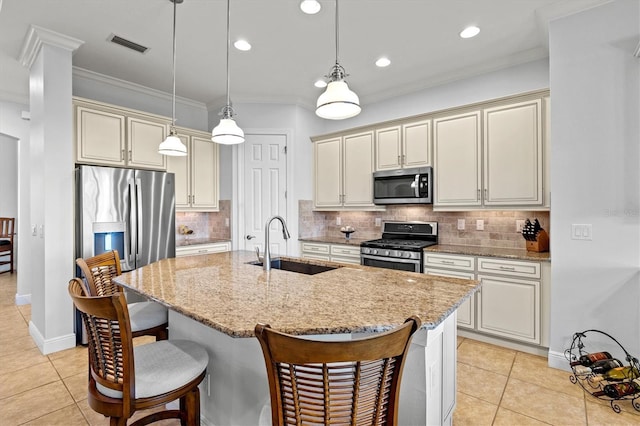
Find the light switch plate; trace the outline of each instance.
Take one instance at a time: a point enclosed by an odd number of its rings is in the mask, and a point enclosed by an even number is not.
[[[524,227],[525,221],[526,220],[516,220],[516,232],[521,233],[522,233]]]
[[[337,217],[336,218],[336,225],[340,226],[342,222],[341,221],[341,217],[339,216]]]
[[[484,230],[484,220],[480,219],[479,218],[476,222],[476,230],[480,231]]]
[[[592,240],[592,224],[572,224],[571,227],[571,238],[575,240]]]
[[[465,228],[465,219],[458,219],[457,224],[457,229],[460,230],[464,230]]]
[[[380,227],[381,225],[381,218],[375,218],[375,227]]]

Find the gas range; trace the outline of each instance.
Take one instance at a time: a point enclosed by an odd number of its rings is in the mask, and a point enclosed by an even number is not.
[[[361,243],[361,261],[363,265],[383,267],[391,269],[398,269],[419,272],[423,272],[423,249],[432,245],[436,245],[438,241],[437,222],[384,222],[382,239],[371,240]]]

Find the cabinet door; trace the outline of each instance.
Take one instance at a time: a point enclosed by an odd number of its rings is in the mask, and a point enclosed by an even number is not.
[[[539,206],[543,205],[542,181],[543,171],[542,146],[541,99],[497,107],[484,110],[484,154],[485,162],[484,183],[485,187],[484,204],[490,206],[534,205]]]
[[[314,199],[314,206],[317,208],[340,207],[342,199],[342,151],[341,138],[336,138],[320,141],[314,143],[314,170],[315,176]]]
[[[77,161],[115,166],[125,166],[125,119],[124,115],[77,106],[75,112]]]
[[[417,122],[404,124],[402,127],[403,136],[402,140],[403,144],[403,167],[422,167],[431,165],[431,120],[425,120]]]
[[[190,141],[189,137],[178,133],[178,136],[182,142],[188,149],[188,156],[167,156],[167,172],[174,173],[176,210],[185,209],[190,208],[190,197],[189,166],[189,160],[191,153]]]
[[[214,143],[208,138],[193,136],[191,138],[191,205],[193,209],[210,211],[219,209],[218,200],[218,144]]]
[[[165,139],[167,132],[167,124],[163,122],[135,117],[129,117],[127,121],[128,144],[127,163],[129,166],[160,170],[166,170],[166,156],[162,155],[158,153],[158,146]]]
[[[376,163],[376,171],[397,169],[402,166],[401,157],[402,155],[401,130],[400,126],[395,126],[376,130],[376,149],[375,153]]]
[[[343,164],[343,205],[346,207],[361,207],[373,206],[373,182],[372,177],[374,162],[374,155],[373,132],[368,132],[360,134],[345,136],[343,142],[344,161]]]
[[[465,114],[434,119],[434,166],[435,206],[481,206],[480,192],[481,186],[481,145],[480,112],[476,111]]]
[[[471,329],[475,329],[475,295],[472,295],[469,299],[465,300],[457,309],[457,326],[462,328]],[[474,274],[467,272],[452,271],[427,268],[424,272],[427,274],[446,277],[462,278],[471,280],[474,279]]]
[[[507,277],[487,276],[479,276],[477,276],[482,282],[482,289],[477,293],[478,309],[478,331],[529,343],[540,344],[540,281],[521,280]]]

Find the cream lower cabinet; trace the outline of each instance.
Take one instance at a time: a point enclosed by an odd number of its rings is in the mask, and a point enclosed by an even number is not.
[[[231,241],[222,241],[220,242],[205,244],[201,244],[189,246],[182,246],[176,247],[176,257],[181,257],[195,255],[201,255],[217,253],[231,251]]]
[[[158,146],[167,136],[168,121],[160,116],[148,115],[92,101],[75,98],[73,102],[74,106],[76,149],[76,159],[77,163],[141,168],[145,169],[166,170],[166,160],[165,156],[158,154]]]
[[[400,124],[393,126],[377,129],[375,133],[376,140],[375,163],[375,171],[390,170],[402,168],[422,167],[431,165],[431,120],[419,120]]]
[[[188,155],[183,157],[169,156],[167,160],[167,171],[175,174],[176,190],[176,210],[183,211],[193,210],[198,211],[219,211],[219,190],[218,174],[219,161],[218,156],[219,150],[218,145],[211,141],[209,133],[194,131],[182,128],[177,128],[178,135],[187,148]]]
[[[360,264],[360,247],[352,245],[308,242],[301,242],[301,258],[324,260],[345,263],[356,264]]]
[[[314,191],[314,210],[367,209],[379,209],[373,203],[373,188],[372,175],[374,164],[374,142],[373,131],[352,134],[314,141],[314,174],[315,178]]]
[[[425,273],[431,275],[467,279],[471,280],[475,278],[475,258],[471,256],[460,256],[444,254],[425,253]],[[457,326],[461,328],[471,329],[475,329],[475,295],[474,295],[461,304],[457,311]]]
[[[474,296],[459,307],[457,323],[458,328],[494,337],[536,346],[548,346],[550,262],[534,262],[506,259],[431,253],[425,253],[425,273],[435,275],[469,279],[477,279],[482,281],[482,287]]]

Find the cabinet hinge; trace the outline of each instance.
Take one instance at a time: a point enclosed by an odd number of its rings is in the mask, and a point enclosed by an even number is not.
[[[285,189],[284,194],[285,200],[287,197],[287,189],[286,191]]]
[[[286,144],[283,148],[283,152],[286,156],[287,152],[287,148]]]

